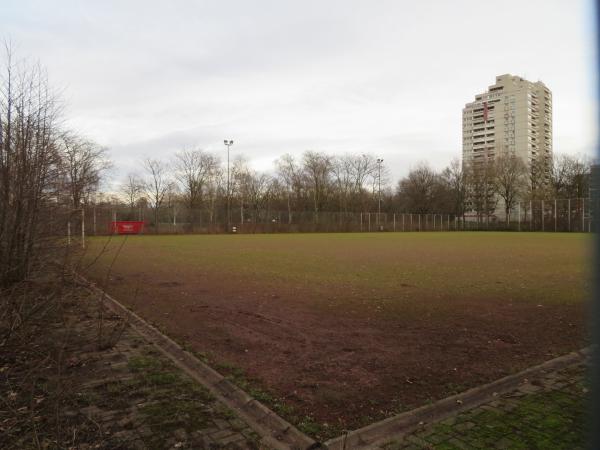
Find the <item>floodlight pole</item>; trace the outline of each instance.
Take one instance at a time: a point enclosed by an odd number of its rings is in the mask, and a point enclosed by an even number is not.
[[[231,231],[230,230],[230,146],[234,144],[233,140],[224,140],[224,145],[227,146],[227,232]]]
[[[377,159],[378,169],[378,214],[377,223],[380,227],[381,228],[380,222],[381,206],[381,166],[383,161],[382,157]]]

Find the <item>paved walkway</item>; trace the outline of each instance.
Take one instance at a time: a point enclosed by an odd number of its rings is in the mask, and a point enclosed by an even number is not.
[[[381,447],[386,450],[406,450],[429,449],[443,450],[456,449],[538,449],[549,450],[554,449],[575,450],[585,447],[585,398],[587,391],[584,382],[585,367],[582,362],[559,371],[547,375],[542,378],[530,381],[511,393],[500,396],[496,399],[478,407],[441,422],[427,426],[406,436],[400,441],[391,442]]]
[[[106,436],[105,448],[179,448],[258,448],[259,437],[242,421],[220,403],[204,388],[184,374],[162,355],[130,330],[126,330],[118,343],[113,349],[103,352],[101,358],[83,351],[74,352],[72,357],[75,364],[85,364],[91,373],[88,381],[77,387],[82,407],[79,412],[84,414],[101,428]],[[83,335],[90,333],[91,323],[78,327]],[[78,447],[84,450],[85,444]]]
[[[208,390],[192,379],[124,322],[122,318],[105,309],[101,323],[98,319],[99,306],[98,296],[78,288],[68,290],[77,292],[74,300],[65,299],[63,313],[47,319],[33,345],[52,355],[56,353],[61,363],[45,378],[53,383],[57,372],[61,373],[58,406],[52,411],[35,412],[39,430],[35,438],[40,441],[40,448],[56,448],[54,415],[60,427],[60,448],[81,449],[248,449],[267,448],[253,430],[213,396]],[[24,432],[5,437],[3,448],[32,448]],[[3,374],[9,383],[17,384],[18,379],[11,380],[7,365]],[[14,392],[15,402],[25,396]],[[0,432],[7,422],[0,421]],[[102,326],[101,339],[99,332],[100,322]]]

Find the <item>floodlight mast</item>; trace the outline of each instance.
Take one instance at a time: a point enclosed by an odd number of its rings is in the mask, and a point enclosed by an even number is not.
[[[227,232],[230,232],[230,175],[230,146],[233,145],[234,141],[225,139],[224,144],[227,148]]]

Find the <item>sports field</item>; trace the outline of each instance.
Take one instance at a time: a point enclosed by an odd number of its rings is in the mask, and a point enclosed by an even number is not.
[[[330,436],[484,383],[585,346],[585,305],[591,238],[589,234],[432,232],[422,233],[219,235],[102,237],[91,239],[84,259],[89,276],[100,284],[108,277],[107,290],[126,305],[207,360],[314,437]]]

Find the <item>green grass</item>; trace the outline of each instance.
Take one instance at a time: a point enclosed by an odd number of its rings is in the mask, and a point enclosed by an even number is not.
[[[588,252],[591,242],[591,235],[558,233],[435,232],[431,233],[331,234],[207,235],[113,237],[105,253],[93,267],[94,274],[104,273],[122,239],[127,239],[112,271],[122,275],[150,273],[158,277],[169,277],[174,281],[194,278],[199,274],[206,277],[222,277],[223,281],[250,282],[252,287],[303,286],[317,295],[343,285],[343,297],[347,300],[368,293],[371,298],[385,302],[392,294],[396,298],[411,298],[417,288],[422,297],[462,295],[481,296],[499,295],[508,300],[569,303],[581,301],[585,288]],[[90,238],[87,260],[97,255],[108,238]]]

